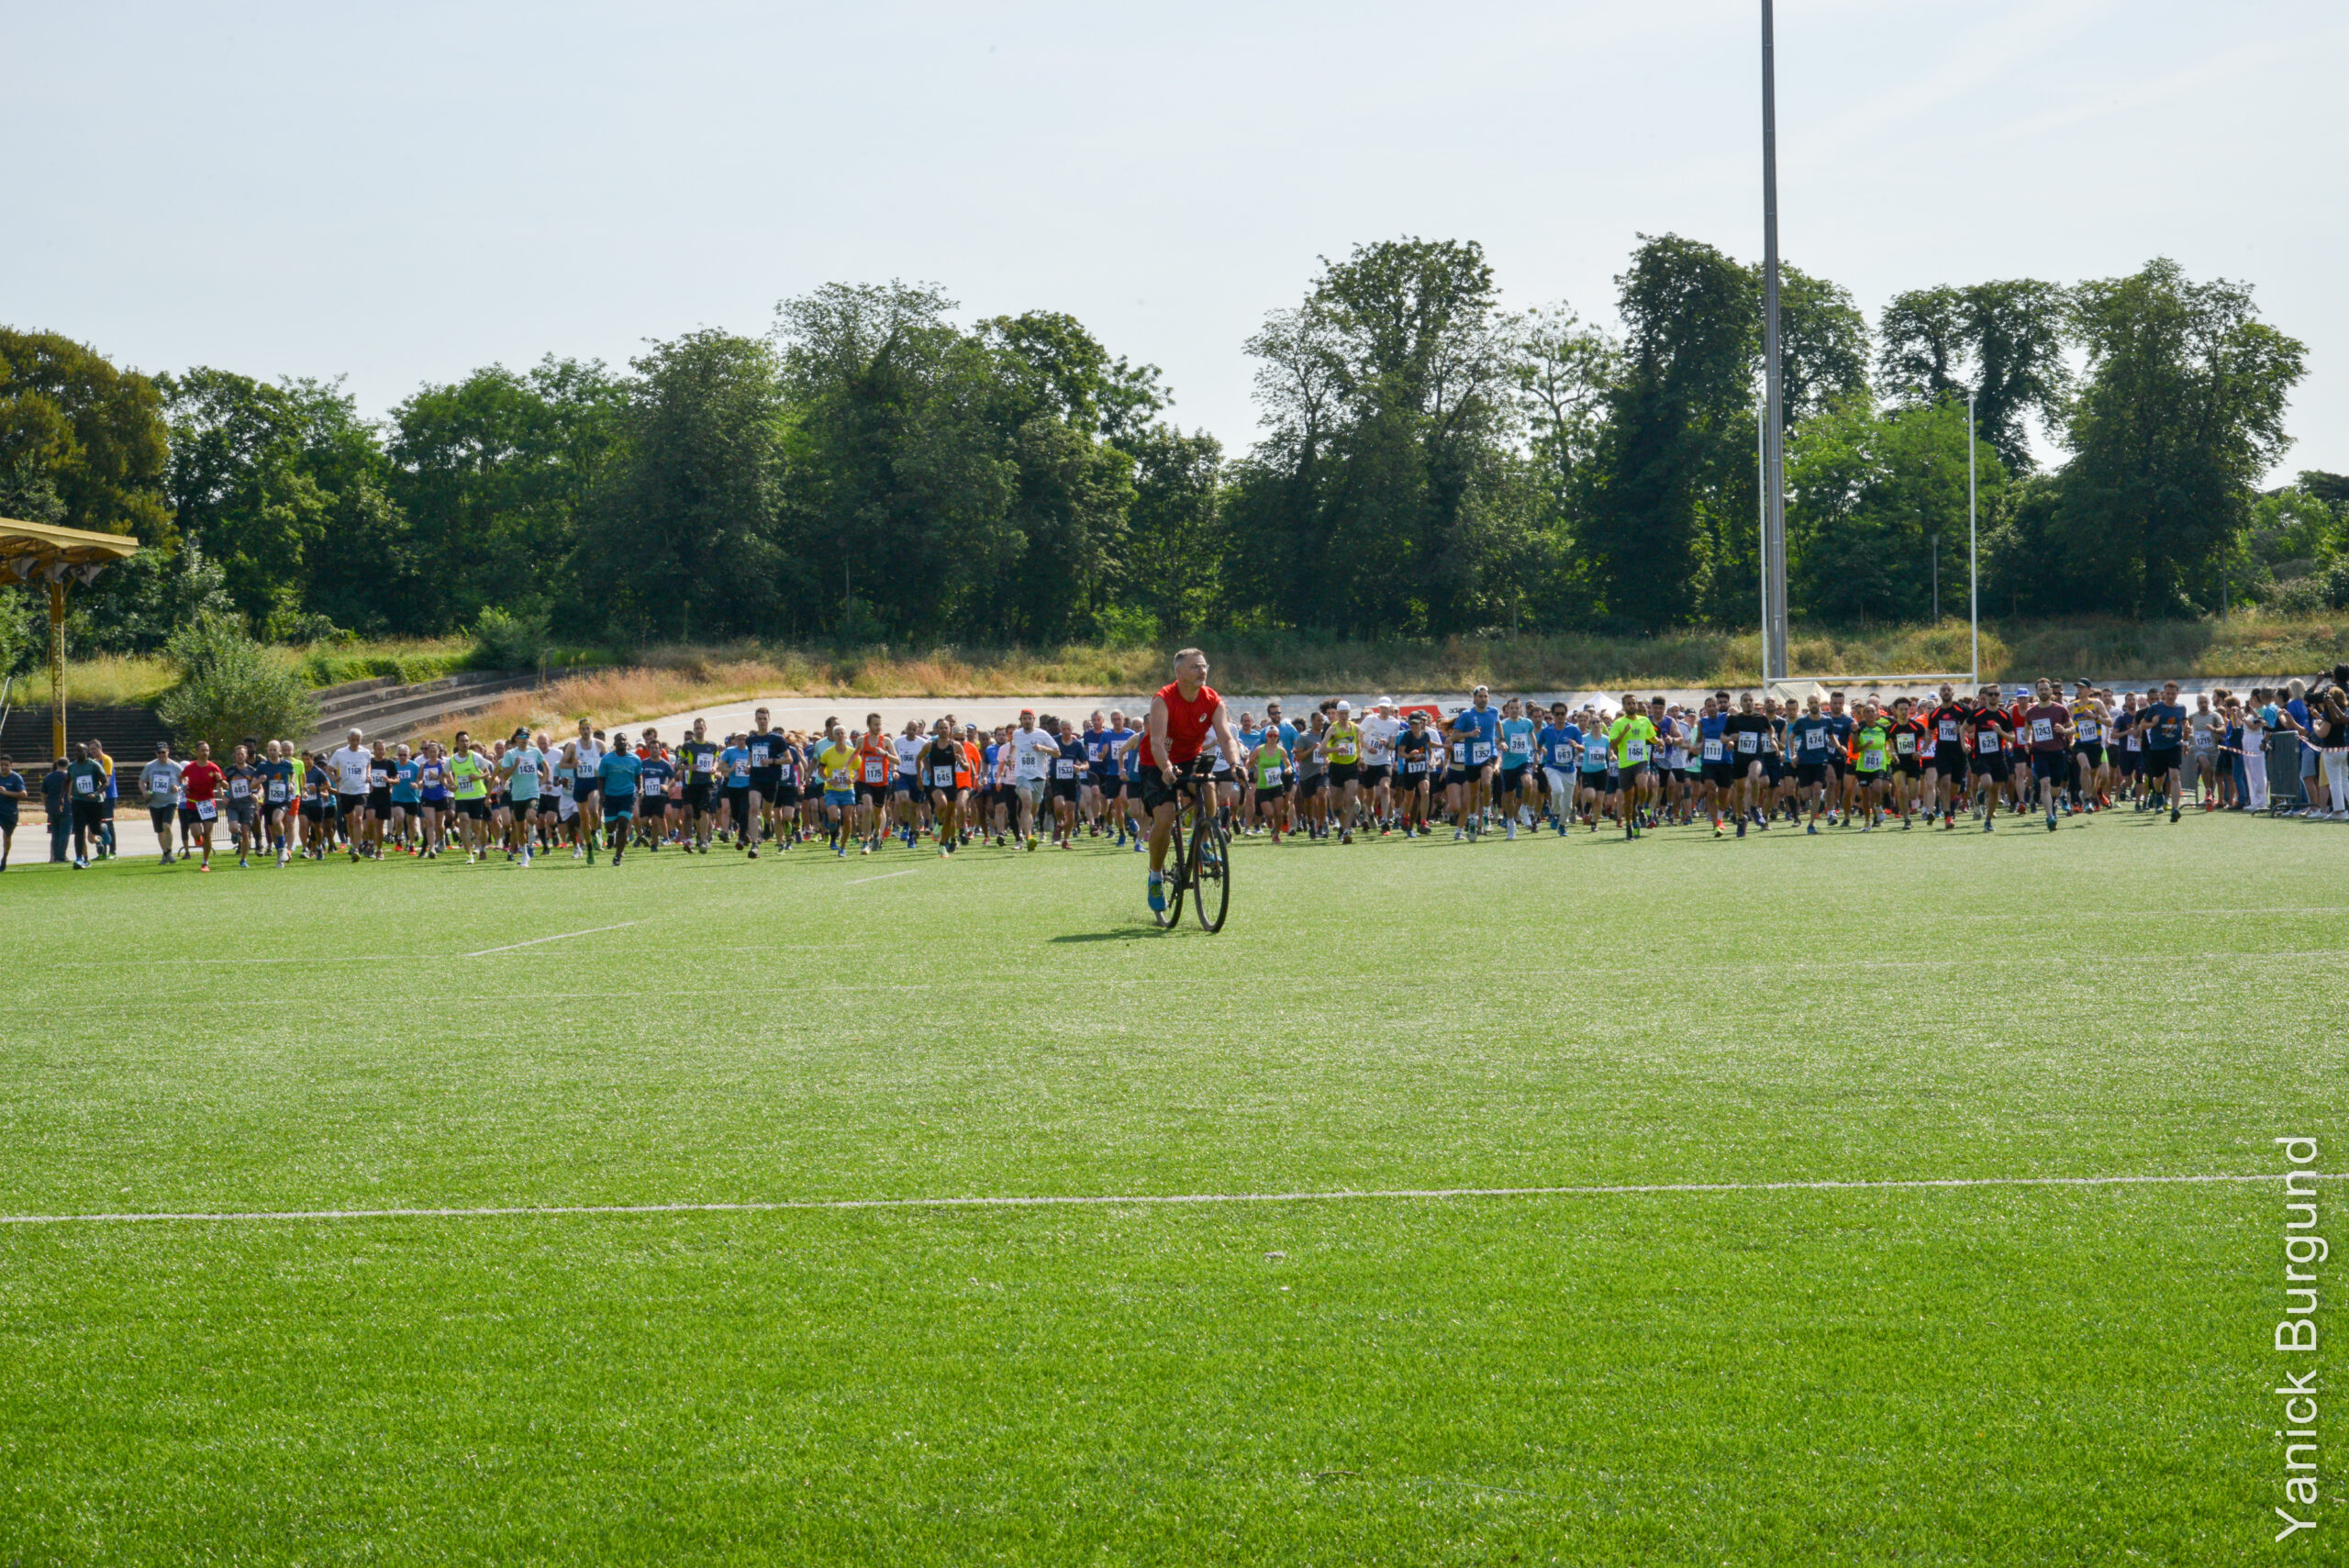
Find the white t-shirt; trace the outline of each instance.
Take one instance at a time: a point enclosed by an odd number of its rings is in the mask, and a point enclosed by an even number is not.
[[[1403,721],[1373,713],[1362,719],[1360,725],[1363,745],[1363,762],[1374,766],[1389,765],[1393,762],[1395,740],[1407,727]]]
[[[1035,729],[1014,729],[1011,738],[1015,764],[1014,777],[1019,781],[1038,781],[1049,777],[1052,762],[1060,756],[1059,740],[1040,728]]]
[[[347,746],[331,752],[327,761],[335,779],[336,793],[347,795],[363,795],[369,792],[371,766],[374,761],[371,751],[362,748]]]

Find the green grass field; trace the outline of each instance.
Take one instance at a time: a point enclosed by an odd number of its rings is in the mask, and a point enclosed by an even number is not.
[[[2279,1304],[2280,1191],[2268,1183],[1856,1188],[371,1218],[239,1218],[0,1225],[0,1562],[2202,1563],[2266,1553],[2279,1493],[2267,1337]],[[1148,929],[1138,856],[1082,852],[631,858],[624,867],[305,864],[282,872],[15,869],[0,884],[15,942],[0,1047],[0,1210],[11,1216],[660,1205],[2268,1173],[2279,1134],[2339,1135],[2349,1040],[2309,1009],[2343,983],[2347,835],[2289,824],[2117,814],[2063,830],[1503,842],[1241,847],[1231,925],[1219,937]]]

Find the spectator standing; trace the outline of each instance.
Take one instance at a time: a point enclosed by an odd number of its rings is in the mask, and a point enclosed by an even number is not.
[[[23,776],[15,771],[12,759],[0,755],[0,872],[5,872],[13,844],[13,835],[17,826],[21,805],[28,797],[28,791]]]
[[[72,828],[69,786],[69,762],[65,757],[54,759],[51,769],[42,778],[42,790],[50,833],[51,863],[66,863],[71,859],[68,851]]]

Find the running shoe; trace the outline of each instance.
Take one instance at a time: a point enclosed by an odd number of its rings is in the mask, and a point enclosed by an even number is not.
[[[1163,881],[1159,876],[1153,875],[1148,883],[1148,904],[1153,913],[1163,913],[1167,907]]]

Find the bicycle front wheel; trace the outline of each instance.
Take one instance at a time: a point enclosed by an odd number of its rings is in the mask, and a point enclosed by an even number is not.
[[[1205,811],[1193,834],[1191,887],[1197,916],[1202,929],[1210,933],[1221,930],[1228,912],[1230,885],[1230,840],[1218,814],[1211,809]]]
[[[1165,909],[1153,911],[1153,917],[1159,928],[1170,929],[1177,926],[1182,918],[1189,851],[1184,814],[1178,813],[1171,832],[1164,884],[1161,891],[1165,903]]]

